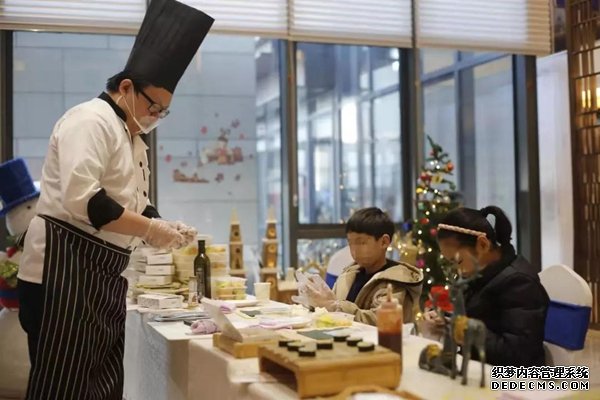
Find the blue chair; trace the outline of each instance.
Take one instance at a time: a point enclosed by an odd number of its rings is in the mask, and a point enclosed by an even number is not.
[[[541,282],[549,295],[550,301],[545,324],[545,338],[546,362],[550,365],[573,365],[575,354],[583,349],[590,320],[591,307],[593,302],[592,292],[586,281],[571,269],[563,265],[555,265],[545,269],[539,274]]]

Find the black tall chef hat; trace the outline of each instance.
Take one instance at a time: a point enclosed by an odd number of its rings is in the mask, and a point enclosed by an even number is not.
[[[174,0],[152,0],[148,8],[126,65],[124,71],[134,73],[146,80],[154,86],[161,87],[173,93],[178,82],[213,24],[214,19],[203,12]]]

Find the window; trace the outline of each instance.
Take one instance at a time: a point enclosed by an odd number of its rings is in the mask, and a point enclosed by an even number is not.
[[[513,78],[511,57],[505,57],[498,60],[474,67],[475,123],[476,185],[476,207],[483,207],[491,204],[499,206],[506,212],[514,227],[516,223],[516,189],[514,117],[513,90]]]
[[[216,243],[228,243],[231,214],[235,211],[239,217],[244,245],[260,245],[268,208],[273,207],[281,221],[279,87],[279,47],[277,41],[241,36],[209,35],[187,69],[178,86],[170,108],[171,112],[157,131],[157,160],[158,204],[161,214],[167,219],[182,219],[198,228],[200,232],[211,234]]]
[[[305,224],[340,223],[348,219],[355,210],[367,206],[377,206],[387,210],[396,221],[402,219],[402,186],[400,170],[400,153],[399,50],[391,48],[300,43],[297,48],[298,158],[299,222]]]
[[[327,268],[328,262],[332,255],[343,248],[348,245],[346,238],[340,239],[311,239],[313,240],[304,239],[298,240],[298,250],[299,258],[298,267],[301,267],[312,272],[317,272],[319,267]]]
[[[422,52],[423,69],[430,72],[423,74],[424,132],[441,145],[455,164],[454,179],[465,207],[480,208],[489,205],[497,205],[505,211],[514,226],[516,226],[516,168],[512,57],[490,53],[460,53],[460,63],[442,66],[439,60],[446,57],[448,50],[428,50]],[[426,141],[426,156],[431,149]],[[516,228],[512,238],[516,239]]]
[[[13,52],[14,76],[13,92],[14,104],[14,155],[25,159],[34,180],[39,180],[50,136],[55,123],[66,110],[81,102],[94,98],[104,90],[107,79],[121,70],[125,64],[134,40],[133,36],[57,33],[23,32],[15,32]]]
[[[424,134],[428,135],[446,151],[456,167],[454,171],[454,181],[460,191],[460,178],[459,142],[457,134],[456,87],[454,78],[451,78],[425,86],[423,91],[424,115]],[[431,150],[427,140],[425,150],[427,156]]]
[[[422,65],[421,68],[421,73],[426,74],[437,71],[444,68],[451,67],[456,61],[456,55],[457,51],[453,50],[443,49],[429,49],[425,48],[420,50],[421,60]]]

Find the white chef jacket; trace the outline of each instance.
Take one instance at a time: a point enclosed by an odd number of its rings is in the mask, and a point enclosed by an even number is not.
[[[141,242],[140,238],[95,229],[89,219],[87,209],[89,200],[102,189],[114,200],[125,209],[141,214],[148,204],[149,176],[148,162],[146,152],[147,146],[138,134],[132,140],[125,122],[116,113],[108,102],[98,97],[70,109],[61,117],[54,127],[42,172],[40,195],[37,207],[37,214],[48,215],[62,220],[99,238],[126,249],[133,249]],[[46,240],[45,233],[45,220],[36,215],[31,222],[26,236],[18,274],[19,279],[35,283],[42,283]]]

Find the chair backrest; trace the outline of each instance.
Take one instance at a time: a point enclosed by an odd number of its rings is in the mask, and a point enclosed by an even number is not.
[[[540,280],[551,300],[575,305],[586,306],[591,306],[593,303],[593,296],[590,288],[585,280],[569,267],[562,265],[554,265],[542,270],[539,274]]]
[[[350,250],[349,245],[344,247],[333,254],[329,260],[327,267],[326,278],[325,280],[328,286],[332,287],[344,268],[354,263]]]
[[[557,360],[562,361],[569,357],[568,350],[583,350],[586,335],[589,325],[591,307],[593,300],[592,293],[587,283],[576,273],[571,269],[563,265],[555,265],[545,269],[539,274],[540,280],[547,292],[550,299],[550,303],[547,312],[545,324],[545,341],[555,346],[546,345],[547,357],[547,362],[550,362],[549,355],[556,364]]]

